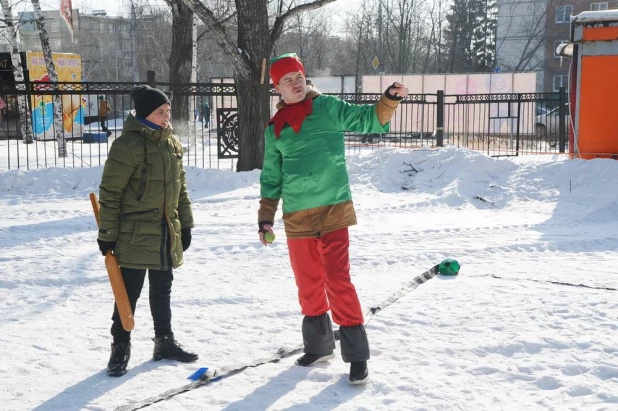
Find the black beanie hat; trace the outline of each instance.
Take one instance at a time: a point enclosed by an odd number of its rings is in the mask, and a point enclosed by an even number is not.
[[[146,85],[136,87],[131,94],[132,100],[133,98],[137,117],[145,119],[157,108],[166,103],[171,104],[171,103],[167,95],[160,90]]]

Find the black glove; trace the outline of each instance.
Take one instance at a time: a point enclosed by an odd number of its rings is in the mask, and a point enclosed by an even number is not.
[[[183,251],[186,251],[190,246],[192,237],[191,230],[190,228],[184,228],[182,229],[181,230],[181,239]]]
[[[385,92],[386,97],[392,100],[401,100],[404,98],[392,94],[391,89],[394,88],[395,84],[394,82],[391,86],[389,86]]]
[[[263,227],[266,225],[270,225],[272,228],[273,224],[273,223],[269,221],[262,221],[258,223],[259,228],[258,233],[265,233],[267,230]]]
[[[104,241],[97,239],[98,244],[101,252],[103,256],[106,256],[108,251],[114,249],[116,245],[116,241],[110,242]]]

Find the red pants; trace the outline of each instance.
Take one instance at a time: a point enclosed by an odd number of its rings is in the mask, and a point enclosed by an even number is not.
[[[344,228],[317,238],[295,239],[287,239],[291,264],[295,276],[302,313],[306,316],[318,316],[324,314],[330,309],[332,313],[332,318],[335,323],[342,326],[351,326],[362,325],[364,321],[360,303],[354,286],[351,282],[348,247],[349,243],[348,229]]]

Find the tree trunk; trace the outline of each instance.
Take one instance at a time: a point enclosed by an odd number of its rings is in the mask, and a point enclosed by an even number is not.
[[[52,57],[52,52],[49,43],[49,37],[44,25],[44,18],[41,9],[39,0],[32,0],[36,26],[39,32],[40,39],[49,78],[51,83],[57,83],[58,81],[57,73],[55,67]],[[58,146],[58,156],[62,158],[67,157],[67,150],[62,117],[63,111],[60,94],[56,94],[54,97],[54,126],[57,144]]]
[[[264,127],[270,116],[269,101],[269,88],[268,83],[260,84],[260,78],[256,76],[256,78],[246,79],[236,78],[236,90],[238,113],[238,127],[236,131],[239,142],[239,156],[237,166],[237,171],[249,171],[257,168],[261,169],[263,164],[264,142]]]
[[[190,83],[197,83],[197,36],[198,18],[194,13],[192,20],[192,49],[191,72]],[[199,105],[196,98],[190,98],[188,102],[189,120],[191,124],[195,124],[195,120],[198,118],[199,114],[202,109]],[[195,130],[191,127],[192,133],[192,137],[195,138],[196,136]]]
[[[173,17],[172,43],[169,64],[170,68],[169,77],[169,83],[189,83],[191,80],[193,53],[193,12],[184,2],[174,2],[171,8]],[[175,133],[180,135],[189,136],[189,131],[188,125],[191,118],[189,111],[188,96],[184,95],[174,95],[172,103],[172,118]]]
[[[11,45],[11,56],[12,68],[15,82],[20,84],[16,84],[16,88],[21,91],[25,91],[24,78],[19,49],[13,19],[12,8],[7,0],[0,0],[3,12],[4,19],[6,26],[7,37]],[[17,95],[19,118],[19,124],[22,136],[22,139],[25,144],[31,144],[34,140],[28,120],[29,114],[27,104],[27,97],[23,94]]]
[[[235,67],[235,78],[238,113],[238,126],[237,131],[240,151],[237,166],[237,171],[247,171],[262,167],[263,162],[264,132],[264,127],[270,116],[269,86],[268,65],[262,63],[270,57],[271,47],[268,19],[267,0],[248,1],[236,0],[236,4],[238,24],[238,50],[243,55],[244,67]]]

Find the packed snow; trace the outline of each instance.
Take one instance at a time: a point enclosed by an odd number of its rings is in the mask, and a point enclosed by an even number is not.
[[[350,178],[359,224],[350,229],[352,278],[364,309],[379,305],[431,266],[449,257],[462,264],[458,277],[438,276],[419,286],[367,320],[367,331],[371,347],[370,382],[365,386],[351,386],[338,349],[334,360],[308,368],[294,366],[294,357],[253,368],[146,408],[150,410],[375,410],[618,409],[618,162],[609,159],[569,160],[562,157],[491,158],[476,152],[451,147],[413,150],[382,149],[347,156]],[[259,170],[244,172],[187,167],[187,174],[196,225],[184,265],[176,270],[172,296],[173,328],[179,343],[200,355],[198,363],[152,362],[153,336],[146,281],[136,312],[128,374],[119,378],[106,377],[105,368],[110,355],[112,294],[96,240],[97,228],[87,194],[97,192],[103,166],[90,167],[0,171],[0,354],[0,408],[4,410],[109,410],[133,404],[190,382],[187,377],[200,367],[219,367],[246,363],[302,342],[300,310],[279,211],[275,229],[277,240],[268,248],[259,244],[256,225],[259,194]]]

